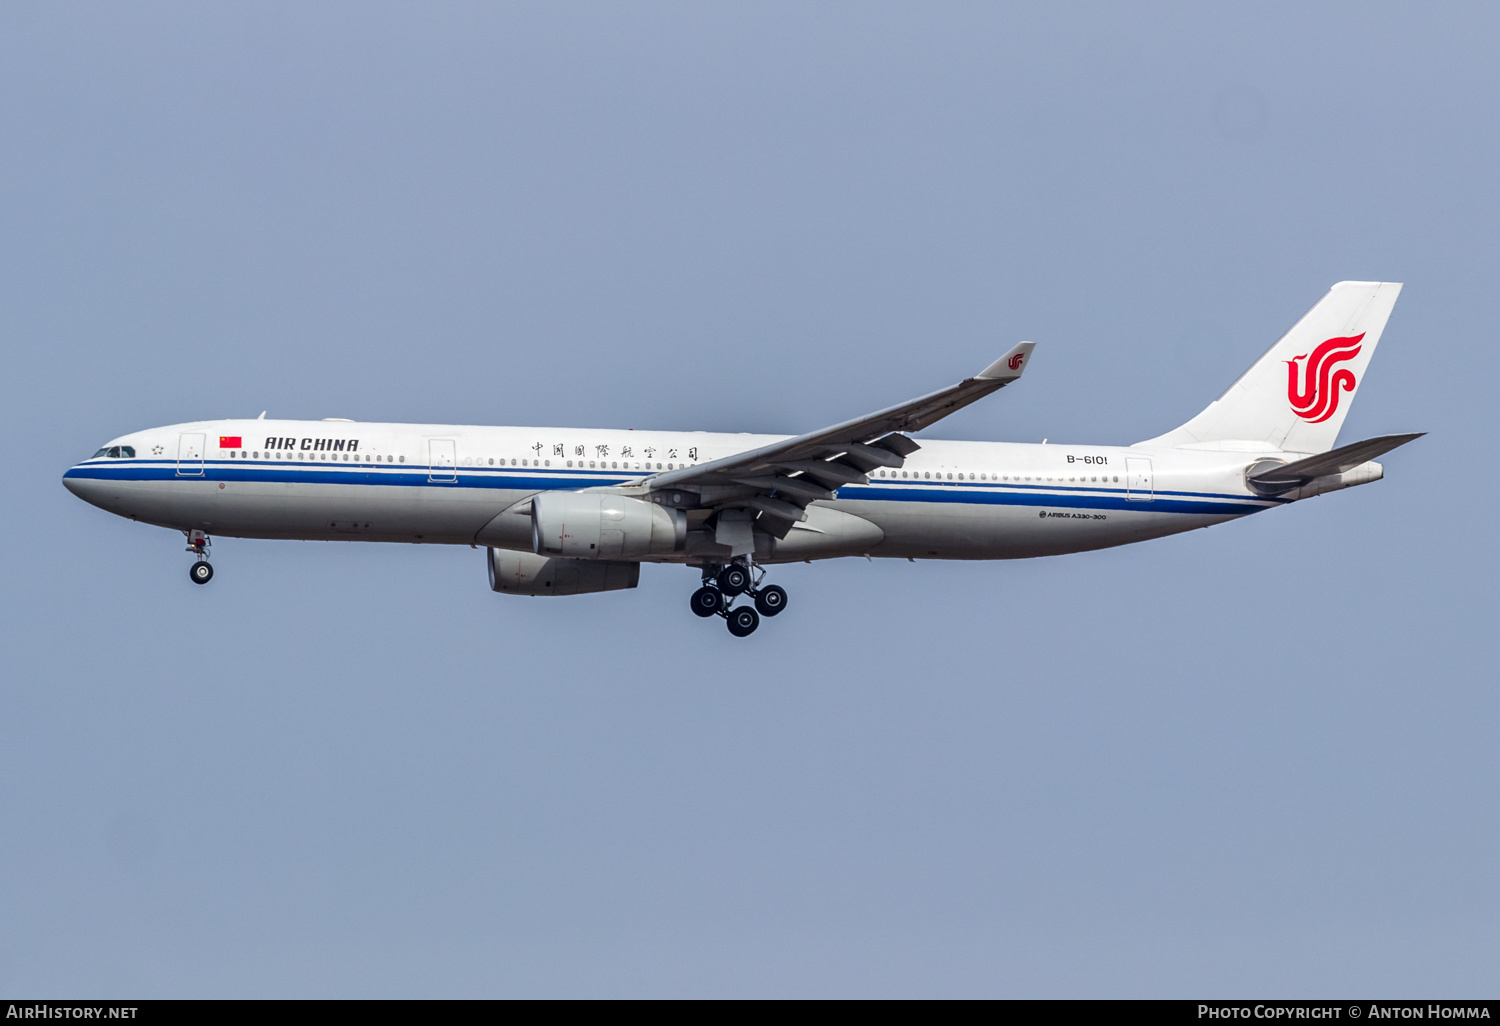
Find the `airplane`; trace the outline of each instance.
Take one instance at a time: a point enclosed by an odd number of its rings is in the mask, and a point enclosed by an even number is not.
[[[915,440],[911,435],[1022,378],[1035,344],[1023,341],[970,379],[896,406],[798,436],[635,430],[511,427],[250,419],[179,423],[120,436],[65,472],[62,483],[79,498],[119,516],[185,533],[197,585],[211,580],[210,536],[467,545],[485,549],[490,587],[499,594],[569,596],[637,587],[642,562],[686,565],[702,575],[689,607],[698,617],[722,617],[735,637],[746,637],[788,605],[785,589],[764,579],[775,564],[842,557],[987,560],[1038,557],[1106,548],[1206,527],[1384,477],[1378,457],[1422,433],[1384,435],[1335,448],[1337,436],[1402,286],[1398,283],[1339,282],[1221,396],[1185,425],[1131,446]]]

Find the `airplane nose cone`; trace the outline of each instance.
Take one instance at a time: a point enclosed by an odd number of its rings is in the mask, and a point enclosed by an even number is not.
[[[63,485],[76,496],[92,504],[97,504],[99,482],[83,476],[77,465],[65,473],[62,478]]]

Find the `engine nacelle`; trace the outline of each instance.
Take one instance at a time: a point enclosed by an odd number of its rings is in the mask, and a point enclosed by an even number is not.
[[[510,550],[489,548],[487,561],[491,589],[497,592],[530,596],[571,595],[636,588],[639,583],[640,563],[554,558]]]
[[[532,499],[533,550],[539,555],[584,559],[610,559],[674,554],[682,551],[686,543],[687,517],[682,511],[614,494],[587,492],[552,491],[539,494]]]

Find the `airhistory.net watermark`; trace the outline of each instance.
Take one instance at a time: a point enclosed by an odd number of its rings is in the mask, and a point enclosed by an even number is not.
[[[107,1005],[89,1005],[42,1003],[8,1004],[5,1017],[10,1019],[134,1019],[139,1006]]]

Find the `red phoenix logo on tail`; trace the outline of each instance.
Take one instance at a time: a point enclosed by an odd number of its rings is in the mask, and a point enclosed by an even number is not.
[[[1024,359],[1024,353],[1016,353],[1008,359],[1007,366],[1012,370],[1017,370],[1021,365]]]
[[[1334,365],[1352,359],[1359,354],[1364,333],[1356,336],[1330,338],[1319,345],[1310,356],[1304,354],[1287,361],[1288,369],[1288,400],[1294,412],[1302,419],[1310,423],[1320,423],[1330,418],[1338,409],[1340,391],[1353,391],[1357,383],[1354,373],[1346,368],[1333,369]],[[1299,382],[1299,361],[1307,360]]]

